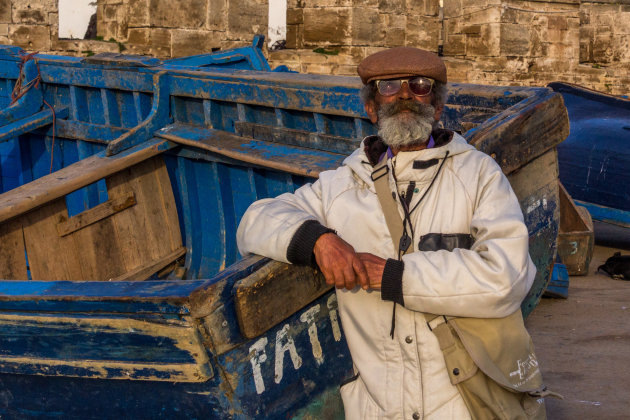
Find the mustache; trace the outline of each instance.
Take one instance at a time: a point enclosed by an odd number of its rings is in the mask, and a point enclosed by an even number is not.
[[[435,108],[431,105],[417,102],[416,101],[398,100],[391,103],[381,105],[377,113],[380,119],[393,116],[404,111],[409,111],[425,118],[432,118],[435,112]]]

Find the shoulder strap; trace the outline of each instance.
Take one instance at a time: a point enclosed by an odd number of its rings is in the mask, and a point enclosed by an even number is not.
[[[383,211],[388,229],[390,233],[397,256],[399,252],[400,239],[403,235],[404,231],[403,223],[398,210],[397,203],[392,192],[389,187],[388,178],[389,167],[387,165],[387,159],[385,156],[375,167],[371,175],[379,202]],[[404,252],[405,253],[413,252],[413,242]]]
[[[376,193],[385,217],[386,222],[397,256],[399,253],[400,238],[402,237],[404,229],[402,220],[398,211],[397,204],[393,194],[389,187],[388,178],[389,167],[387,165],[387,159],[385,156],[374,168],[371,177],[374,183]],[[433,332],[433,327],[429,324],[437,319],[446,321],[446,318],[431,314],[424,314],[427,323]],[[404,253],[414,252],[413,241]]]

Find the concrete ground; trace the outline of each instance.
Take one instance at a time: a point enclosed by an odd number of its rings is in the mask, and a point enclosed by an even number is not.
[[[625,255],[630,254],[630,229],[613,228],[609,225],[595,223],[596,244],[588,276],[570,276],[568,299],[543,299],[526,321],[527,328],[532,336],[545,381],[550,389],[563,395],[565,400],[547,399],[547,414],[549,419],[630,419],[630,281],[615,280],[602,273],[596,274],[597,267],[615,252],[620,251]]]

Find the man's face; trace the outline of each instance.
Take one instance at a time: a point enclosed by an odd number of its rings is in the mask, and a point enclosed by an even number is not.
[[[399,91],[391,95],[383,95],[378,90],[373,101],[366,103],[365,107],[369,117],[373,123],[378,123],[379,134],[390,147],[397,148],[425,143],[428,139],[434,125],[439,119],[442,111],[442,107],[437,108],[432,106],[433,92],[423,96],[415,95],[407,82],[402,82]]]

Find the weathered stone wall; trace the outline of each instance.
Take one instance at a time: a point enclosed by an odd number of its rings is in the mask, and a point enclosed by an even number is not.
[[[630,83],[630,0],[443,0],[442,10],[438,0],[288,0],[286,49],[267,53],[272,67],[282,64],[300,72],[330,74],[355,75],[357,63],[369,54],[388,47],[407,45],[438,51],[440,43],[451,81],[492,84],[542,85],[557,80],[576,83],[615,94],[628,94]],[[250,44],[254,34],[267,34],[268,0],[98,0],[97,11],[99,40],[58,40],[58,0],[0,0],[0,43],[15,44],[32,51],[85,55],[106,51],[153,55],[160,58],[177,57]]]
[[[570,82],[615,94],[629,94],[630,79],[630,0],[444,0],[441,16],[438,0],[366,0],[289,0],[287,19],[287,50],[269,53],[272,64],[286,64],[292,69],[303,72],[343,74],[355,74],[356,64],[369,53],[388,47],[402,45],[416,46],[437,52],[442,37],[444,58],[452,81],[489,84],[543,85],[556,80]]]
[[[0,43],[17,45],[27,50],[85,56],[101,52],[120,52],[151,55],[161,58],[169,58],[210,52],[214,50],[251,44],[254,35],[258,33],[267,34],[268,0],[97,0],[97,40],[68,40],[58,39],[58,0],[0,0]]]

